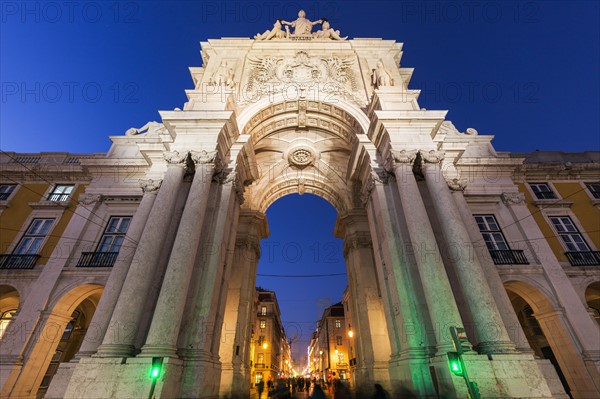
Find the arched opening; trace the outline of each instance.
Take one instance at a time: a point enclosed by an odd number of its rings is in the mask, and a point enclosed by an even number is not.
[[[600,282],[594,282],[589,285],[586,289],[585,294],[585,298],[587,306],[591,315],[596,321],[600,326]]]
[[[68,362],[72,360],[78,351],[89,328],[90,324],[101,294],[102,293],[98,292],[90,295],[82,301],[70,315],[70,319],[67,323],[58,341],[56,348],[42,379],[38,392],[37,397],[43,399],[61,363]]]
[[[219,356],[224,359],[220,391],[247,394],[249,388],[253,393],[262,380],[265,386],[268,380],[295,373],[309,378],[354,380],[358,356],[362,381],[389,381],[387,366],[390,356],[389,340],[371,241],[370,228],[361,198],[362,182],[369,174],[375,150],[363,130],[369,124],[363,113],[341,100],[334,105],[316,101],[283,101],[254,105],[238,117],[238,126],[243,133],[232,149],[231,157],[236,159],[237,179],[244,184],[244,200],[240,210],[236,242],[236,253],[229,283]],[[282,327],[290,341],[277,343],[268,339],[267,329],[275,296],[281,305]],[[330,327],[332,331],[318,345],[319,333]],[[291,347],[293,356],[286,360],[283,353]],[[356,321],[345,320],[350,313],[356,315]],[[236,325],[235,337],[227,330]],[[251,326],[242,332],[244,325]]]
[[[14,287],[6,285],[0,285],[0,340],[1,340],[4,333],[10,324],[16,316],[19,307],[20,301],[20,297],[18,291]]]
[[[342,302],[347,285],[346,267],[343,252],[343,240],[333,236],[337,215],[335,208],[327,201],[315,195],[307,194],[303,195],[293,194],[281,198],[270,205],[266,212],[271,235],[261,241],[261,252],[256,281],[259,289],[275,293],[283,329],[287,338],[291,355],[290,364],[286,364],[285,346],[264,348],[259,344],[264,341],[271,341],[271,336],[277,329],[277,320],[271,317],[267,295],[262,292],[258,292],[257,322],[254,331],[254,352],[252,361],[255,365],[251,372],[251,381],[257,385],[261,379],[274,381],[280,376],[296,376],[304,378],[330,380],[337,376],[343,383],[349,382],[351,375],[349,368],[350,352],[350,339],[347,333],[347,321]],[[263,306],[269,310],[265,315],[260,314]],[[310,351],[319,353],[317,362],[312,361],[316,354]],[[297,388],[304,390],[304,382]]]
[[[30,397],[34,392],[37,398],[41,398],[45,396],[60,363],[70,361],[76,354],[86,333],[96,333],[90,327],[90,322],[103,290],[102,286],[94,284],[83,284],[69,290],[65,293],[52,305],[50,314],[41,321],[36,329],[39,337],[24,360],[24,364],[13,389],[10,395],[19,397],[24,396]]]
[[[557,347],[556,342],[562,339],[559,331],[554,331],[547,326],[551,325],[557,327],[555,320],[549,322],[543,322],[537,318],[542,318],[546,321],[550,318],[554,319],[558,317],[554,311],[552,306],[544,296],[544,295],[533,287],[526,283],[513,281],[505,284],[505,286],[514,309],[525,336],[536,357],[543,359],[549,360],[555,370],[566,393],[571,397],[571,388],[569,382],[570,378],[565,372],[565,367],[568,367],[569,357],[561,348]]]

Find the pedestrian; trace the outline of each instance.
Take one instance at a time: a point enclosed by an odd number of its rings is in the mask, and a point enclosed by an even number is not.
[[[260,399],[263,391],[264,391],[264,385],[265,385],[263,380],[261,379],[257,385],[258,399]]]
[[[375,393],[372,398],[373,399],[390,399],[390,396],[388,392],[379,384],[375,384]]]
[[[325,393],[319,384],[315,384],[314,386],[312,395],[309,397],[312,399],[326,399],[326,397]]]

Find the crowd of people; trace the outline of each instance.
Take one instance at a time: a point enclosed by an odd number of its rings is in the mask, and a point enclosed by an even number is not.
[[[269,379],[266,384],[261,380],[256,386],[258,395],[258,399],[288,399],[297,398],[324,399],[391,399],[389,393],[379,384],[375,384],[370,393],[359,395],[354,395],[351,391],[349,385],[348,380],[339,379],[334,377],[327,380],[312,378],[314,379],[300,377],[298,378],[283,378],[273,381]]]

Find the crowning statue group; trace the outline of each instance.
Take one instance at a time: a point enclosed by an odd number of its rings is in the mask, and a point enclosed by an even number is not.
[[[299,10],[298,17],[295,21],[290,22],[279,19],[275,22],[271,30],[267,30],[261,34],[256,34],[254,38],[257,40],[285,39],[296,38],[314,38],[323,39],[344,40],[348,38],[346,37],[341,38],[339,30],[334,30],[326,19],[320,19],[316,21],[311,21],[307,19],[304,10]],[[321,24],[321,30],[313,33],[312,29],[315,24]],[[294,32],[290,33],[290,27],[294,28]]]

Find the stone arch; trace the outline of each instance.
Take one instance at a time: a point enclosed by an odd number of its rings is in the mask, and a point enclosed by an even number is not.
[[[4,332],[8,326],[16,315],[20,306],[21,302],[20,294],[16,288],[12,286],[8,285],[0,285],[0,340]]]
[[[290,193],[310,193],[320,196],[332,204],[340,213],[360,206],[356,193],[360,190],[361,181],[367,165],[377,158],[375,147],[365,134],[370,123],[364,112],[353,103],[340,99],[330,103],[311,99],[294,101],[286,100],[280,95],[271,100],[267,98],[249,106],[240,113],[237,120],[241,134],[232,148],[231,158],[236,160],[238,176],[250,201],[246,201],[245,206],[251,209],[263,212],[276,200]]]
[[[600,281],[593,281],[587,285],[584,292],[585,300],[586,305],[591,316],[600,324]]]
[[[571,330],[562,308],[553,301],[544,288],[535,282],[523,280],[511,280],[504,283],[518,318],[528,339],[537,355],[549,360],[554,366],[566,392],[576,397],[587,397],[577,392],[591,392],[595,389],[593,381],[588,372],[578,345],[573,339],[574,335]]]
[[[359,274],[358,262],[364,261],[360,274],[368,270],[368,277],[356,276],[360,281],[372,279],[370,285],[352,286],[350,291],[358,298],[367,298],[367,291],[377,286],[374,256],[370,244],[370,230],[365,209],[360,199],[360,192],[366,177],[370,176],[372,163],[376,158],[375,146],[366,135],[370,122],[364,110],[345,100],[330,103],[308,99],[291,101],[275,96],[275,100],[264,99],[243,109],[236,117],[240,135],[231,148],[230,159],[234,160],[239,187],[243,186],[244,198],[237,228],[236,253],[259,247],[259,239],[268,236],[268,226],[264,214],[271,204],[287,195],[309,193],[320,197],[332,205],[340,216],[346,215],[346,220],[357,218],[350,234],[336,226],[336,236],[343,238],[352,233],[353,242],[364,235],[365,245],[355,245],[355,261],[347,264],[347,269]],[[239,329],[250,317],[251,304],[240,305],[255,287],[257,258],[252,256],[234,255],[234,259],[243,259],[249,264],[244,267],[234,262],[233,268],[239,267],[239,273],[233,269],[225,309],[225,319],[236,320],[236,338],[221,342],[219,354],[223,362],[223,372],[221,376],[221,395],[227,395],[233,392],[248,392],[250,371],[240,364],[235,353],[249,353],[249,331]],[[382,341],[389,339],[382,302],[376,293],[360,304],[365,334],[356,334],[362,339],[376,335]],[[376,380],[383,382],[389,380],[387,365],[390,355],[389,345],[375,344],[369,340],[362,345],[369,348],[369,373],[365,373],[364,382]],[[348,216],[351,211],[361,214]],[[367,318],[366,308],[372,311]],[[363,294],[355,294],[358,289]]]
[[[28,395],[36,392],[40,395],[44,394],[53,376],[48,374],[51,364],[70,360],[75,354],[85,335],[104,287],[98,284],[81,283],[74,286],[57,296],[56,301],[49,306],[50,312],[44,312],[36,328],[36,334],[38,338],[27,352],[21,370],[11,393],[13,396]],[[77,339],[74,346],[70,338],[75,335]],[[74,331],[69,331],[69,337],[64,339],[69,327]],[[72,319],[76,313],[78,320]],[[65,361],[64,356],[70,358]],[[62,359],[57,358],[62,354]]]

